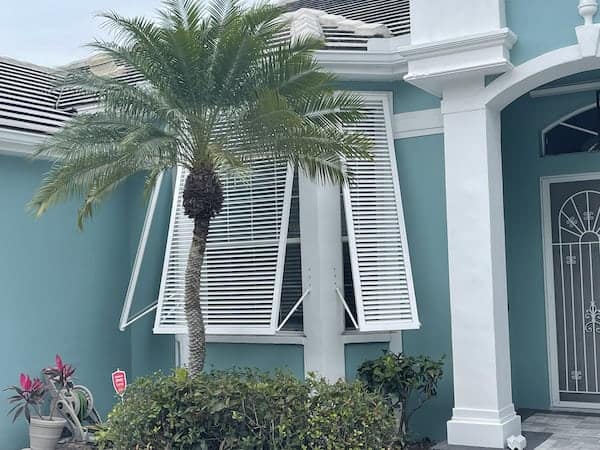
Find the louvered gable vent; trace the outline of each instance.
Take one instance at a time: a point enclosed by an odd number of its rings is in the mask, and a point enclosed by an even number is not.
[[[349,131],[360,132],[370,137],[373,145],[371,150],[373,159],[369,161],[348,160],[347,167],[354,175],[354,181],[344,188],[344,202],[354,289],[360,331],[391,331],[416,328],[420,326],[417,313],[400,191],[391,126],[391,102],[388,94],[366,93],[364,97],[364,117],[358,124],[348,127]]]
[[[202,273],[200,296],[208,334],[274,334],[278,322],[293,176],[293,170],[284,163],[256,162],[246,178],[223,176],[224,204],[221,213],[212,221]],[[177,173],[172,214],[154,331],[158,333],[178,334],[187,332],[184,304],[185,271],[193,229],[193,222],[183,213],[182,194],[187,172],[181,169]]]

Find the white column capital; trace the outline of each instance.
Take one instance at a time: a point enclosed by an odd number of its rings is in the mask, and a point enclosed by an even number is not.
[[[411,1],[411,46],[401,52],[408,62],[408,73],[405,80],[435,95],[441,95],[445,82],[474,74],[494,75],[502,73],[512,68],[509,52],[518,37],[506,26],[504,0],[459,0],[427,1]]]
[[[458,79],[449,81],[444,84],[442,88],[442,92],[441,111],[443,115],[467,112],[472,111],[484,110],[487,108],[482,99],[481,93],[485,88],[485,78],[482,74],[478,74]]]

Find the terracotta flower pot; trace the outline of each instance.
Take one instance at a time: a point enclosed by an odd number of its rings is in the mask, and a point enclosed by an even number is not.
[[[38,418],[31,417],[29,428],[30,442],[30,450],[55,450],[59,439],[66,424],[66,419],[54,417],[50,420],[47,416],[42,420]]]

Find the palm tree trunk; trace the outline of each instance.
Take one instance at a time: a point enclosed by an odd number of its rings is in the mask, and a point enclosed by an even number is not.
[[[210,222],[220,211],[224,200],[222,186],[218,175],[214,170],[210,163],[203,163],[194,168],[187,176],[183,194],[183,204],[186,215],[194,220],[194,231],[186,268],[185,285],[185,310],[188,328],[189,346],[189,371],[192,376],[197,375],[201,372],[204,366],[206,347],[205,327],[200,299],[201,269],[205,254]]]
[[[201,270],[205,252],[209,226],[209,221],[202,222],[196,220],[192,242],[187,263],[185,281],[185,310],[188,328],[189,348],[189,371],[192,376],[196,375],[202,372],[204,366],[206,351],[206,347],[205,326],[201,307],[200,296]]]

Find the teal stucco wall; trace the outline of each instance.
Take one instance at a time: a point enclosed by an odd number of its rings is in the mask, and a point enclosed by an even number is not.
[[[578,0],[505,0],[507,23],[509,28],[518,35],[518,40],[511,52],[511,59],[514,65],[518,65],[530,59],[555,49],[575,44],[577,43],[575,32],[575,27],[583,23],[583,19],[579,16],[577,6]]]
[[[342,89],[357,91],[367,91],[390,92],[393,94],[393,111],[395,114],[436,108],[440,108],[440,99],[414,86],[403,81],[395,82],[343,82],[339,84]]]
[[[378,342],[374,342],[370,343],[365,343],[345,344],[345,374],[346,380],[355,380],[357,377],[357,371],[361,364],[366,361],[375,359],[382,355],[389,347],[388,343]]]
[[[526,95],[512,103],[502,112],[502,146],[506,233],[507,271],[513,390],[516,407],[544,409],[550,407],[545,310],[540,191],[540,177],[545,176],[600,171],[600,154],[573,154],[541,157],[541,130],[570,112],[593,103],[593,93],[579,94],[533,99]]]
[[[158,297],[162,272],[164,255],[168,231],[172,197],[173,174],[169,173],[164,177],[151,227],[149,236],[132,305],[132,314],[153,303]],[[169,374],[175,363],[175,338],[171,335],[153,335],[154,313],[151,313],[130,326],[132,356],[132,378],[158,371]],[[137,177],[132,183],[137,194],[132,200],[130,207],[131,220],[129,224],[131,238],[129,244],[130,260],[134,260],[138,247],[147,207],[141,195],[143,187],[143,177]]]
[[[414,430],[422,435],[437,439],[445,438],[446,422],[450,417],[453,404],[448,272],[443,143],[443,135],[433,135],[408,139],[396,140],[395,144],[413,275],[419,316],[422,325],[419,330],[403,332],[403,348],[406,353],[414,355],[425,355],[435,358],[445,356],[444,377],[441,383],[438,396],[417,413],[414,418]]]
[[[114,402],[109,373],[117,367],[128,371],[130,379],[157,371],[169,372],[175,363],[175,341],[173,336],[157,336],[152,333],[153,313],[130,326],[124,333],[117,330],[118,322],[147,206],[141,194],[144,179],[136,177],[124,185],[97,213],[82,233],[76,229],[77,202],[69,202],[52,209],[38,222],[25,212],[25,206],[49,166],[47,162],[32,162],[24,158],[0,156],[0,299],[3,308],[0,317],[0,387],[16,383],[21,371],[35,374],[41,367],[51,364],[56,352],[78,368],[78,381],[89,386],[95,394],[101,414],[106,414]],[[449,344],[433,345],[435,341],[449,343],[447,312],[447,274],[444,237],[443,164],[441,135],[396,141],[417,294],[423,329],[405,334],[405,350],[414,354],[449,355]],[[266,371],[284,367],[301,378],[304,374],[302,345],[221,344],[211,343],[207,349],[207,367],[216,369],[253,366]],[[163,185],[132,308],[135,312],[157,299],[169,220],[172,178],[168,176]],[[439,107],[439,99],[406,84],[400,83],[345,83],[347,88],[394,92],[394,112],[402,112]],[[356,370],[363,361],[379,356],[388,345],[383,343],[346,344],[346,374],[349,380],[355,378]],[[440,417],[439,426],[420,427],[431,437],[442,437],[442,428],[450,407],[447,385],[450,381],[450,369],[447,365],[448,374],[439,397],[416,421],[425,424],[425,418]],[[7,418],[0,421],[0,450],[18,448],[26,444],[26,427],[22,421],[12,426]],[[8,411],[6,402],[0,401],[0,418]]]
[[[100,208],[83,233],[76,229],[76,203],[69,203],[58,206],[36,221],[24,209],[49,165],[45,162],[32,162],[24,158],[0,156],[0,388],[17,383],[20,371],[38,376],[40,369],[53,364],[55,354],[59,353],[77,368],[77,381],[92,388],[101,414],[105,414],[114,402],[110,374],[117,367],[130,371],[131,354],[129,333],[118,332],[117,325],[130,265],[128,249],[129,236],[127,232],[129,185]],[[13,425],[6,415],[9,406],[5,400],[7,393],[0,394],[0,450],[12,450],[26,447],[26,427],[23,418]]]
[[[300,378],[304,378],[304,365],[303,346],[299,345],[277,344],[244,344],[212,343],[207,345],[207,351],[206,368],[213,370],[253,367],[265,371],[272,371],[276,369],[281,369],[289,371]]]

